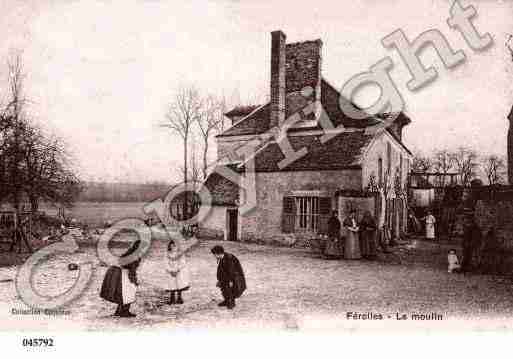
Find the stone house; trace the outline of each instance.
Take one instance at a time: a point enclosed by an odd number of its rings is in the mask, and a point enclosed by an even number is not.
[[[271,33],[271,65],[270,102],[257,107],[237,107],[225,115],[232,120],[232,126],[217,136],[218,166],[204,182],[211,195],[212,208],[208,216],[201,222],[200,227],[205,235],[232,240],[292,240],[324,232],[331,210],[338,210],[340,218],[344,218],[352,207],[361,212],[369,208],[378,218],[387,212],[386,220],[398,237],[406,226],[406,200],[400,197],[398,188],[406,184],[412,156],[402,141],[402,128],[411,121],[403,112],[384,128],[372,131],[387,116],[369,116],[363,120],[349,118],[340,108],[340,101],[348,101],[322,77],[322,40],[286,44],[286,35],[279,30]],[[240,207],[247,197],[249,170],[255,180],[252,189],[255,201],[251,209],[243,214]],[[284,144],[268,134],[277,128],[283,130],[285,126],[287,148],[297,156],[290,161]],[[390,189],[387,196],[377,195],[366,189],[388,182]],[[218,170],[223,166],[240,176],[230,177]],[[250,154],[240,155],[249,142],[254,147]],[[325,126],[326,118],[332,125],[328,131]],[[331,137],[326,140],[324,136],[329,133]],[[394,196],[394,187],[398,194]]]

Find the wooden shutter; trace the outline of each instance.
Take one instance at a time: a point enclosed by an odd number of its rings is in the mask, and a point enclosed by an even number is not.
[[[323,234],[327,234],[328,232],[328,220],[329,220],[332,209],[332,199],[329,197],[320,197],[319,200],[319,222],[318,233]]]
[[[296,205],[294,197],[283,197],[282,224],[282,233],[290,233],[294,232],[295,221],[296,213]]]
[[[319,212],[320,215],[330,215],[330,213],[332,209],[332,201],[331,197],[320,197],[319,200],[320,205]]]

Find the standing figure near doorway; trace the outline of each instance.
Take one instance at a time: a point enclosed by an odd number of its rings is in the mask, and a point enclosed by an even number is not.
[[[356,218],[356,210],[351,210],[349,217],[346,218],[343,223],[346,233],[345,245],[344,252],[344,259],[360,259],[361,255],[359,243],[359,229],[358,224]]]
[[[377,226],[375,221],[370,211],[366,210],[360,224],[360,244],[361,254],[363,258],[370,259],[374,259],[376,256],[376,232]]]
[[[426,233],[426,239],[434,240],[435,238],[435,230],[436,218],[432,215],[431,211],[428,211],[426,217],[424,217],[425,221]]]
[[[340,238],[341,225],[339,220],[337,216],[337,212],[333,210],[332,215],[328,221],[328,238],[326,248],[323,254],[328,258],[339,258],[343,256],[343,247],[341,243]]]

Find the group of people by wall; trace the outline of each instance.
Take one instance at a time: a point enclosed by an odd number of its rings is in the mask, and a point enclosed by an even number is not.
[[[360,221],[358,221],[356,210],[351,210],[348,216],[341,223],[339,219],[336,211],[333,211],[328,223],[328,233],[325,245],[322,246],[322,252],[328,258],[361,259],[374,259],[377,255],[378,240],[377,239],[377,225],[375,220],[370,211],[366,211]]]

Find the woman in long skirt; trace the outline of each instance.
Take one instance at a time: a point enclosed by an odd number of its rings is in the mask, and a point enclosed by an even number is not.
[[[362,250],[362,257],[371,259],[376,256],[376,230],[377,228],[376,223],[370,211],[366,211],[360,223],[360,242]]]
[[[140,263],[140,258],[138,258],[129,263],[124,263],[120,266],[113,266],[109,267],[104,278],[100,294],[100,297],[108,301],[118,304],[116,311],[114,315],[122,317],[135,317],[136,315],[130,312],[130,305],[135,302],[138,283],[137,276],[137,269]],[[141,240],[137,240],[133,244],[121,257],[121,261],[136,252],[141,244]]]
[[[358,235],[359,229],[356,218],[356,211],[352,210],[349,217],[346,218],[343,223],[346,233],[346,237],[344,251],[344,259],[360,259],[361,255],[359,245],[359,240]]]

